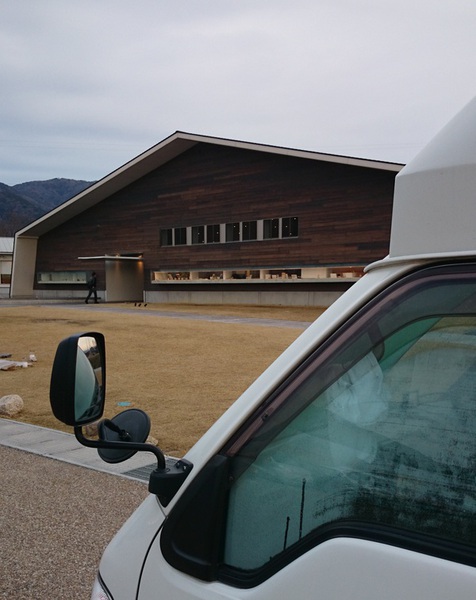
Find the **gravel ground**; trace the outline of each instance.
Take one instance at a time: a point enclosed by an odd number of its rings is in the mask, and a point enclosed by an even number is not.
[[[23,600],[61,598],[88,600],[98,565],[105,546],[125,520],[148,495],[146,484],[99,472],[14,449],[0,446],[0,598]]]

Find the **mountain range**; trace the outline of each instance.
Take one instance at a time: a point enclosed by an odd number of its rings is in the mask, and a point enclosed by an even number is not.
[[[22,228],[88,187],[94,182],[88,181],[56,178],[51,180],[39,181],[33,181],[9,186],[0,182],[0,237],[12,237],[16,231]]]

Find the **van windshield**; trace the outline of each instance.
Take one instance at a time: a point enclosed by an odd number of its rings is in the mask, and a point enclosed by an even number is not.
[[[228,451],[232,458],[232,480],[226,524],[224,563],[235,570],[255,570],[306,543],[317,544],[345,524],[359,525],[361,533],[372,527],[397,531],[402,545],[423,537],[435,544],[459,543],[476,546],[476,435],[476,266],[470,265],[448,268],[433,268],[410,276],[377,298],[308,360],[301,370],[284,384],[240,434],[240,445],[231,445]]]

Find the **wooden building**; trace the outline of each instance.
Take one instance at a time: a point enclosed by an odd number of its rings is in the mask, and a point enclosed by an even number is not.
[[[98,274],[99,294],[104,301],[119,301],[328,305],[360,275],[365,265],[387,255],[395,176],[404,165],[255,144],[177,132],[17,233],[10,296],[50,298],[84,297],[88,275],[92,270]]]

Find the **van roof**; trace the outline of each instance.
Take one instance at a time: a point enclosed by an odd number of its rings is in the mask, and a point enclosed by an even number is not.
[[[389,259],[399,259],[476,254],[476,97],[448,123],[436,136],[396,177],[391,233]]]

